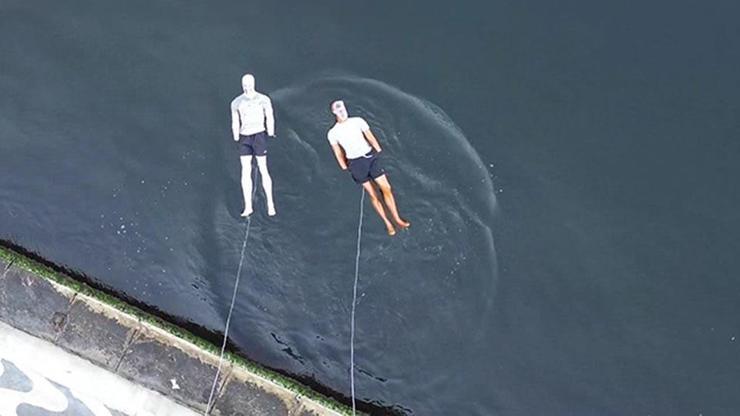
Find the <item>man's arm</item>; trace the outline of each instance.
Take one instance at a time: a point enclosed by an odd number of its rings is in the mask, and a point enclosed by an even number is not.
[[[338,144],[331,144],[335,157],[339,165],[342,170],[347,170],[347,163],[344,152],[340,145]]]
[[[382,150],[377,139],[376,138],[369,128],[367,130],[363,131],[363,134],[366,139],[377,153],[381,152]]]
[[[234,141],[239,141],[240,121],[239,113],[235,105],[232,103],[231,109],[232,127],[232,133]]]
[[[266,99],[263,105],[266,125],[267,132],[268,136],[274,137],[275,135],[274,118],[273,109],[271,101],[269,97],[265,96]]]

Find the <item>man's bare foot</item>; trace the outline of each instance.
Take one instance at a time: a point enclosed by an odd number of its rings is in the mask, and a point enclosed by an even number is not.
[[[274,216],[276,215],[276,211],[274,207],[275,206],[272,206],[268,207],[268,216]]]
[[[247,217],[251,215],[253,211],[252,209],[248,209],[244,208],[246,209],[240,214],[242,218],[243,217]]]
[[[396,234],[396,230],[395,229],[392,225],[389,224],[385,227],[387,227],[387,232],[389,236],[393,236]]]
[[[396,222],[401,229],[405,229],[411,226],[410,222],[407,221],[400,218],[394,220],[396,221]]]

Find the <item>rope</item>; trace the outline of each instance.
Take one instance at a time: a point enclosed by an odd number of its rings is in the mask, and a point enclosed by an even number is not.
[[[208,416],[210,412],[211,407],[214,403],[214,397],[219,376],[221,372],[228,336],[231,318],[238,290],[243,263],[245,255],[245,251],[251,226],[251,214],[247,219],[244,238],[241,250],[240,259],[236,275],[233,293],[231,302],[225,325],[224,335],[220,353],[219,362],[210,393],[208,402],[204,416]],[[252,199],[254,201],[256,190],[257,169],[255,169],[252,185],[253,186]]]
[[[357,250],[355,266],[355,272],[353,292],[353,298],[351,316],[351,332],[350,355],[350,375],[351,387],[352,409],[353,415],[356,415],[355,392],[354,369],[354,348],[355,326],[355,316],[358,280],[359,274],[359,265],[361,249],[361,244],[362,226],[364,211],[364,201],[365,193],[363,188],[360,204],[360,209],[358,229],[357,240]]]
[[[362,225],[364,214],[364,205],[365,193],[363,188],[361,196],[357,240],[357,251],[355,265],[355,273],[353,289],[353,297],[351,315],[350,369],[351,394],[353,415],[356,415],[355,389],[354,370],[354,349],[355,327],[355,319],[357,292],[357,288],[359,277],[359,265],[361,250]],[[247,220],[245,235],[242,246],[240,259],[237,271],[232,298],[225,326],[224,336],[219,359],[219,362],[210,393],[207,407],[204,416],[208,416],[210,412],[218,380],[222,367],[228,336],[229,327],[239,285],[240,278],[246,247],[251,226],[251,215]],[[256,173],[253,183],[253,200],[256,190]]]

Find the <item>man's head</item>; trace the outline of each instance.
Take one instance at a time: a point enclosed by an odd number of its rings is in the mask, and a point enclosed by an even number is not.
[[[335,116],[337,121],[342,122],[348,118],[348,113],[344,103],[342,100],[337,100],[332,102],[330,106],[331,111]]]
[[[242,78],[241,83],[242,81],[242,86],[245,93],[250,93],[254,91],[255,91],[255,79],[253,75],[251,74],[245,74]]]

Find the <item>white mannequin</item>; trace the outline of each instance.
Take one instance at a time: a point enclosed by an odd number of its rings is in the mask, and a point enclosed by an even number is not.
[[[256,91],[254,75],[247,74],[242,77],[243,94],[235,98],[231,105],[233,138],[237,142],[242,143],[248,138],[258,135],[266,130],[268,137],[275,138],[273,110],[270,98]],[[247,217],[253,212],[252,201],[252,193],[253,185],[251,176],[252,170],[252,150],[248,150],[249,154],[242,153],[240,157],[241,165],[241,181],[245,208],[240,216]],[[272,180],[268,170],[266,151],[266,143],[264,143],[264,154],[254,154],[262,179],[262,183],[266,198],[268,215],[272,216],[276,215],[272,189]]]

